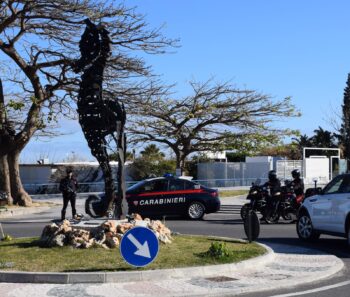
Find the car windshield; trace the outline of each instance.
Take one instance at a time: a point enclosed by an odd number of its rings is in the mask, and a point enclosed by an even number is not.
[[[145,180],[138,182],[127,189],[130,190],[132,191],[145,184],[146,181]]]
[[[143,185],[139,187],[140,192],[152,192],[167,191],[168,189],[168,180],[166,179],[156,179],[147,182]]]
[[[350,177],[349,175],[345,175],[343,176],[339,176],[335,178],[326,186],[324,190],[324,194],[343,193],[349,193],[350,191]]]
[[[201,185],[194,182],[185,180],[185,189],[200,189],[201,187]]]

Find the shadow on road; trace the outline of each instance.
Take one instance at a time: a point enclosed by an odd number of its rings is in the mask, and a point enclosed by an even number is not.
[[[296,238],[286,238],[280,237],[272,238],[274,237],[268,238],[265,237],[258,240],[258,241],[271,247],[275,252],[280,253],[289,253],[293,254],[298,253],[308,254],[308,255],[324,253],[332,254],[342,258],[350,258],[350,249],[347,247],[346,240],[342,238],[321,238],[314,242],[310,243],[304,242]]]

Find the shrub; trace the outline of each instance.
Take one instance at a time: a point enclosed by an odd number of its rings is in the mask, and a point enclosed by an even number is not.
[[[232,252],[229,250],[224,242],[213,242],[206,253],[207,256],[218,259],[223,258],[229,257],[230,256]]]

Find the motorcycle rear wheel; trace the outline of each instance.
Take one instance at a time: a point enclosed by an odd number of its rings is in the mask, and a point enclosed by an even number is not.
[[[288,212],[289,213],[286,213],[282,214],[282,218],[285,220],[289,220],[287,221],[292,220],[292,214]]]
[[[275,212],[273,213],[267,214],[265,217],[265,222],[268,224],[273,224],[278,223],[280,216],[277,212]]]
[[[99,208],[97,211],[96,206],[97,205],[102,203],[100,197],[96,195],[90,195],[85,202],[85,211],[90,217],[95,218],[99,218],[103,215],[99,212]]]

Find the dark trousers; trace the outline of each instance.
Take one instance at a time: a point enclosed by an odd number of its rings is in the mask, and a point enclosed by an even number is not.
[[[63,193],[63,208],[61,212],[61,219],[64,220],[65,218],[66,210],[69,202],[70,202],[72,209],[72,213],[73,219],[76,214],[76,194],[74,193]]]

